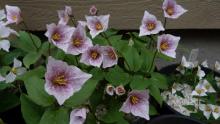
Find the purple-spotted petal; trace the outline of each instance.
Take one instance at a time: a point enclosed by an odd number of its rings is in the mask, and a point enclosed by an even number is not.
[[[49,57],[47,67],[47,71],[45,75],[45,81],[46,79],[45,88],[46,92],[50,95],[53,95],[56,99],[59,105],[61,105],[76,92],[79,91],[86,81],[92,77],[92,75],[86,73],[81,71],[80,69],[74,66],[70,66],[65,62],[58,60],[53,59],[55,58]]]
[[[88,109],[86,108],[76,108],[78,109],[73,109],[70,115],[70,123],[68,124],[84,124],[85,120],[86,120],[86,116],[88,112]]]
[[[16,6],[12,6],[6,5],[5,8],[6,8],[7,22],[5,23],[9,24],[14,23],[18,24],[22,21],[21,12],[20,8]]]
[[[104,68],[111,67],[117,64],[118,62],[118,57],[113,47],[109,46],[104,46],[102,47],[103,51],[103,56],[104,54],[103,58],[104,56],[103,60],[103,64],[102,67]]]

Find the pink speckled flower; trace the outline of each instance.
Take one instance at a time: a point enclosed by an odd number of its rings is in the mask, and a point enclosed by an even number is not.
[[[45,75],[45,81],[46,79],[45,88],[46,92],[50,95],[53,95],[56,99],[59,105],[61,105],[70,97],[76,92],[79,91],[86,81],[92,77],[92,75],[81,71],[80,69],[74,66],[70,66],[65,62],[58,60],[53,59],[55,58],[49,57],[47,67],[47,71]]]
[[[111,67],[117,64],[118,60],[118,57],[113,47],[109,46],[104,46],[102,47],[104,58],[103,59],[103,63],[102,67],[104,68]]]
[[[142,23],[140,27],[140,31],[139,36],[143,36],[147,35],[156,34],[160,32],[160,31],[164,31],[164,28],[161,22],[157,20],[157,18],[153,15],[146,11],[145,10],[144,16],[142,20]]]
[[[89,13],[92,15],[96,15],[98,10],[97,9],[95,5],[92,5],[90,8]]]
[[[72,110],[72,111],[70,115],[70,123],[68,124],[84,124],[84,122],[85,122],[88,111],[88,109],[86,108],[79,108]]]
[[[48,25],[47,26],[47,32],[45,34],[48,38],[49,42],[51,42],[56,46],[66,52],[67,50],[68,44],[71,40],[72,35],[75,29],[75,28],[67,26],[68,25],[59,24],[57,25],[53,23]]]
[[[68,22],[70,18],[69,16],[72,14],[72,10],[70,6],[65,6],[65,10],[58,10],[57,13],[58,11],[58,16],[60,20],[59,20],[58,24],[61,24],[66,25]]]
[[[110,15],[101,15],[99,16],[85,16],[85,17],[87,21],[87,25],[90,31],[90,33],[93,39],[95,37],[102,32],[106,31],[108,28],[109,19]]]
[[[164,0],[162,8],[163,8],[164,12],[164,16],[167,18],[176,19],[186,12],[188,11],[186,10],[181,6],[177,4],[175,0]]]
[[[120,111],[127,113],[130,113],[134,115],[134,116],[138,116],[146,119],[147,120],[151,119],[149,117],[149,100],[148,102],[149,96],[149,92],[147,90],[137,91],[139,90],[134,90],[132,91],[128,94],[128,97],[126,101],[125,101],[120,109]]]
[[[12,6],[6,5],[5,8],[6,8],[7,22],[5,23],[9,24],[14,23],[18,24],[22,21],[21,12],[20,8],[16,6]]]
[[[71,43],[70,41],[67,49],[67,53],[69,53],[75,55],[79,55],[80,53],[84,53],[89,47],[93,46],[91,39],[86,36],[86,34],[85,27],[80,24],[78,24],[78,25],[74,32],[72,36],[72,38]]]
[[[115,95],[114,94],[115,87],[113,85],[109,84],[106,86],[106,93],[111,96]]]
[[[123,85],[119,85],[121,86],[117,86],[115,89],[115,93],[119,96],[121,96],[125,94],[126,92],[126,90],[125,90]]]
[[[169,34],[164,34],[158,37],[157,46],[158,51],[159,51],[164,54],[170,57],[175,58],[176,58],[176,51],[180,38],[181,37],[177,37]]]
[[[96,45],[96,46],[91,47],[87,49],[88,50],[84,52],[81,57],[80,62],[86,64],[86,65],[90,65],[98,67],[100,67],[103,61],[103,57],[102,50],[101,46]]]

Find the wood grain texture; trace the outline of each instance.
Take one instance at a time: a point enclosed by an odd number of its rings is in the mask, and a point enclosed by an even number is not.
[[[88,14],[88,10],[91,5],[96,5],[99,10],[100,14],[111,14],[110,23],[110,27],[118,29],[138,29],[145,10],[147,10],[151,13],[155,15],[163,21],[163,13],[161,9],[162,0],[0,0],[0,7],[2,7],[6,4],[19,6],[22,10],[22,13],[27,24],[30,29],[35,30],[45,30],[46,24],[58,21],[57,14],[57,9],[63,9],[65,5],[72,6],[74,14],[77,19],[84,20],[84,15]],[[177,0],[179,4],[181,4],[185,8],[189,10],[187,13],[182,16],[177,20],[168,20],[167,28],[172,29],[220,29],[220,0]]]

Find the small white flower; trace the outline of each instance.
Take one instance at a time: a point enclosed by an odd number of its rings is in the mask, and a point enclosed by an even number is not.
[[[185,68],[183,66],[179,65],[180,66],[177,66],[176,70],[182,74],[184,75],[185,73]]]
[[[6,83],[10,83],[14,81],[15,81],[16,77],[25,73],[26,72],[26,68],[22,67],[22,62],[15,58],[14,61],[13,67],[12,68],[10,72],[9,71],[9,75],[8,73],[6,77],[5,76]]]
[[[183,85],[182,85],[178,83],[174,83],[172,87],[172,94],[174,94],[178,91],[180,91],[184,88]]]
[[[182,57],[181,66],[182,66],[186,68],[190,68],[189,69],[196,67],[196,65],[192,62],[186,60],[185,56]]]
[[[218,87],[220,88],[220,77],[215,77],[216,82]]]
[[[111,96],[115,95],[114,94],[115,87],[109,84],[108,84],[106,88],[106,93]]]
[[[3,77],[0,73],[0,82],[5,81],[5,77]]]
[[[216,92],[210,83],[205,79],[206,80],[204,80],[201,82],[203,86],[204,86],[207,91],[205,92],[214,93]]]
[[[204,67],[208,68],[208,64],[207,60],[204,61],[200,64]]]
[[[206,75],[204,71],[202,70],[200,66],[198,66],[197,76],[198,76],[200,80]]]
[[[220,70],[220,64],[217,60],[215,63],[215,70],[218,71]]]
[[[200,104],[199,107],[200,110],[203,111],[203,115],[208,119],[209,119],[211,114],[213,110],[212,109],[212,105],[210,104],[204,105],[206,104]]]
[[[117,86],[115,89],[115,93],[119,96],[124,95],[126,92],[126,90],[125,90],[123,85],[119,85],[121,86]]]
[[[206,91],[207,93],[207,90],[203,84],[201,83],[200,83],[196,86],[195,90],[193,90],[191,95],[194,96],[207,96]]]
[[[212,113],[213,117],[217,120],[220,116],[220,106],[213,105],[211,106],[212,108]]]

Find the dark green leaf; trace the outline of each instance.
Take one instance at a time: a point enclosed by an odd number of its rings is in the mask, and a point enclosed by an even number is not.
[[[94,79],[99,80],[100,80],[104,79],[105,73],[102,69],[98,68],[93,68],[90,72],[93,76]]]
[[[26,68],[29,68],[30,65],[35,63],[40,57],[41,55],[37,53],[33,52],[30,53],[29,53],[23,58],[23,62]]]
[[[132,82],[131,80],[130,85],[131,89],[142,90],[146,89],[147,88],[151,85],[151,83],[149,79],[145,78],[142,76],[138,75],[134,75],[132,78]]]
[[[167,89],[168,87],[168,82],[166,77],[164,77],[166,76],[156,72],[154,72],[150,74],[152,75],[151,76],[150,80],[152,84],[157,86],[158,88],[163,89]]]
[[[26,95],[22,94],[20,98],[21,102],[21,111],[24,119],[26,123],[27,124],[39,124],[41,117],[42,116],[44,111],[43,108],[42,108],[31,101]]]
[[[36,75],[39,79],[40,78],[44,77],[45,71],[46,71],[45,68],[46,67],[40,66],[36,68],[27,72],[21,76],[19,76],[16,78],[24,81],[31,77],[35,76],[36,78]]]
[[[156,109],[153,105],[150,105],[149,108],[149,115],[151,115],[151,116],[159,114]]]
[[[150,89],[150,93],[157,102],[161,105],[162,105],[163,100],[161,95],[160,92],[159,88],[155,85],[151,85],[149,89]]]
[[[3,112],[8,110],[19,105],[20,103],[19,97],[18,97],[14,94],[6,92],[2,92],[4,91],[0,92],[0,102],[1,100],[0,105],[0,112]]]

